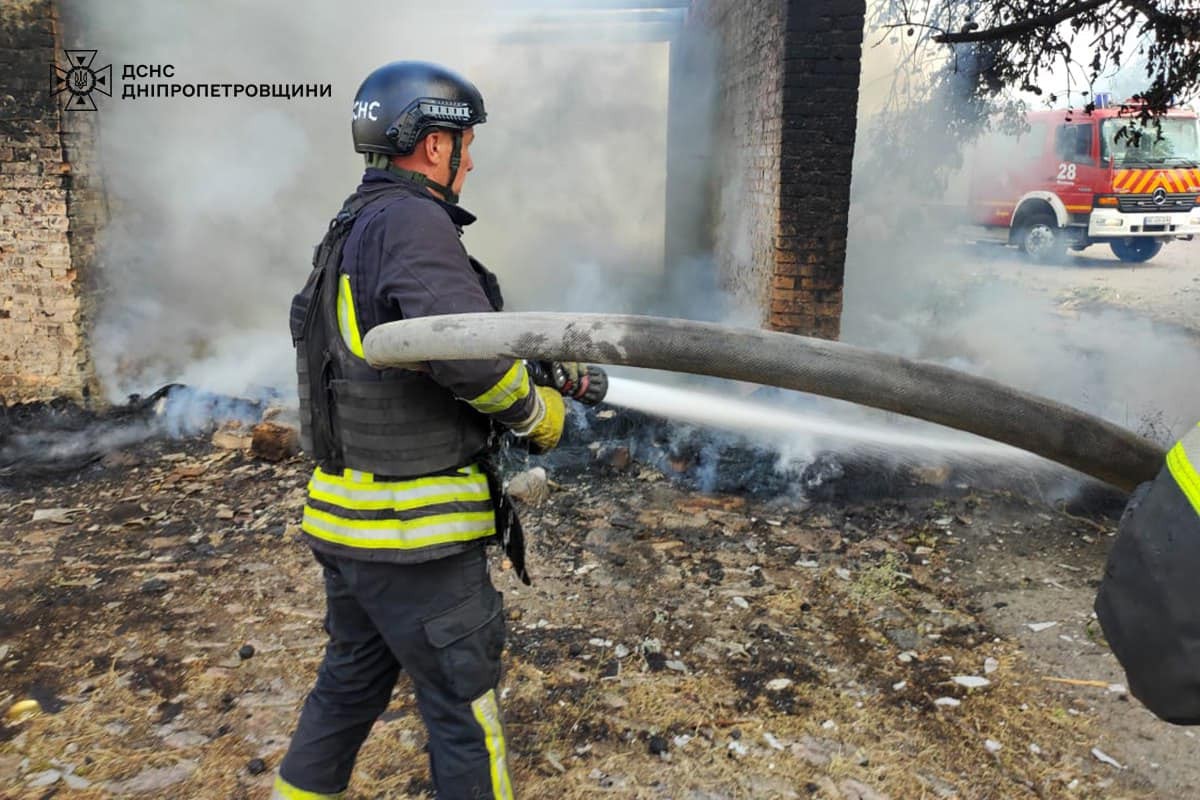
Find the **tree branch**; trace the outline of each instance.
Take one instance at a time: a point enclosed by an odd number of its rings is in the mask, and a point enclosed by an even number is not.
[[[1152,22],[1157,23],[1161,23],[1173,19],[1173,15],[1161,11],[1154,3],[1149,0],[1119,0],[1125,5],[1140,12]]]
[[[942,43],[988,42],[1012,38],[1039,28],[1051,27],[1072,17],[1108,4],[1115,0],[1082,0],[1081,2],[1069,3],[1052,12],[1009,24],[987,29],[945,33],[934,37],[935,41]]]
[[[902,28],[906,29],[911,28],[915,29],[917,28],[935,31],[938,35],[934,37],[935,41],[941,41],[940,37],[947,34],[944,28],[929,24],[910,21],[903,21],[905,22],[889,23],[882,26],[889,34],[893,31]]]

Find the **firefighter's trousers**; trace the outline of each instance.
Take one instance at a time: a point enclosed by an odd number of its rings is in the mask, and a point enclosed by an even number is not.
[[[439,560],[412,565],[367,562],[313,551],[324,570],[327,601],[325,628],[330,638],[317,680],[304,705],[296,731],[280,767],[275,797],[309,800],[336,797],[347,788],[358,751],[374,722],[388,705],[401,667],[412,677],[418,708],[428,732],[431,770],[438,800],[513,797],[507,764],[507,748],[496,695],[504,636],[502,598],[488,576],[483,546]]]

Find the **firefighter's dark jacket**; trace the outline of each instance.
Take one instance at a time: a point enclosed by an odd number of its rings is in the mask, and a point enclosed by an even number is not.
[[[332,459],[327,448],[317,447],[318,466],[310,480],[302,528],[313,547],[342,555],[403,563],[421,562],[460,551],[496,534],[492,490],[478,462],[492,421],[514,428],[527,427],[541,409],[523,362],[506,359],[427,362],[427,371],[373,370],[362,358],[362,339],[376,324],[413,317],[500,310],[502,303],[496,278],[468,255],[460,240],[462,228],[476,220],[468,211],[437,199],[424,188],[385,170],[369,169],[346,207],[356,211],[342,246],[336,293],[336,321],[342,380],[324,379],[337,411],[330,415],[338,445]],[[315,416],[305,402],[307,383],[323,381],[305,372],[306,341],[297,341],[303,419]],[[320,305],[302,292],[296,299],[303,307]],[[293,303],[293,336],[298,331]],[[311,429],[305,437],[307,447],[313,440]]]
[[[475,216],[458,206],[446,203],[402,178],[382,170],[368,169],[357,192],[366,197],[388,193],[389,199],[368,206],[353,229],[344,251],[342,271],[349,276],[362,336],[379,323],[406,318],[495,310],[481,283],[495,277],[474,268],[460,239],[462,228],[475,222]],[[493,388],[514,364],[511,360],[428,361],[433,379],[467,401]],[[531,409],[531,399],[496,415],[500,422],[519,423]]]
[[[1137,488],[1123,515],[1116,541],[1111,549],[1094,607],[1111,649],[1126,672],[1130,691],[1161,719],[1178,724],[1200,724],[1200,427],[1194,427],[1168,453],[1165,464],[1156,479]]]

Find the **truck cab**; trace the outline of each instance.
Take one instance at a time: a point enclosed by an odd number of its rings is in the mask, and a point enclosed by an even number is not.
[[[1117,108],[1097,108],[1092,111],[1062,110],[1032,112],[1026,117],[1027,129],[1019,136],[992,136],[983,143],[970,177],[968,200],[971,221],[999,235],[1037,261],[1051,262],[1062,259],[1068,249],[1081,250],[1092,244],[1107,243],[1119,260],[1136,263],[1150,260],[1167,241],[1200,235],[1200,129],[1195,111],[1175,108],[1156,120],[1139,121],[1140,106],[1130,103]]]

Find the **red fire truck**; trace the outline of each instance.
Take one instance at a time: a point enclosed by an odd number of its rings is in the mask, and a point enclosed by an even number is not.
[[[1091,112],[1064,110],[1031,112],[1027,118],[1028,130],[1019,137],[993,137],[980,148],[967,192],[971,221],[1006,239],[1038,262],[1061,261],[1068,249],[1081,250],[1092,244],[1107,243],[1118,258],[1127,262],[1146,262],[1171,239],[1189,239],[1200,233],[1200,127],[1194,110],[1174,109],[1159,119],[1162,127],[1138,122],[1138,110],[1131,100],[1121,107],[1098,108]]]

